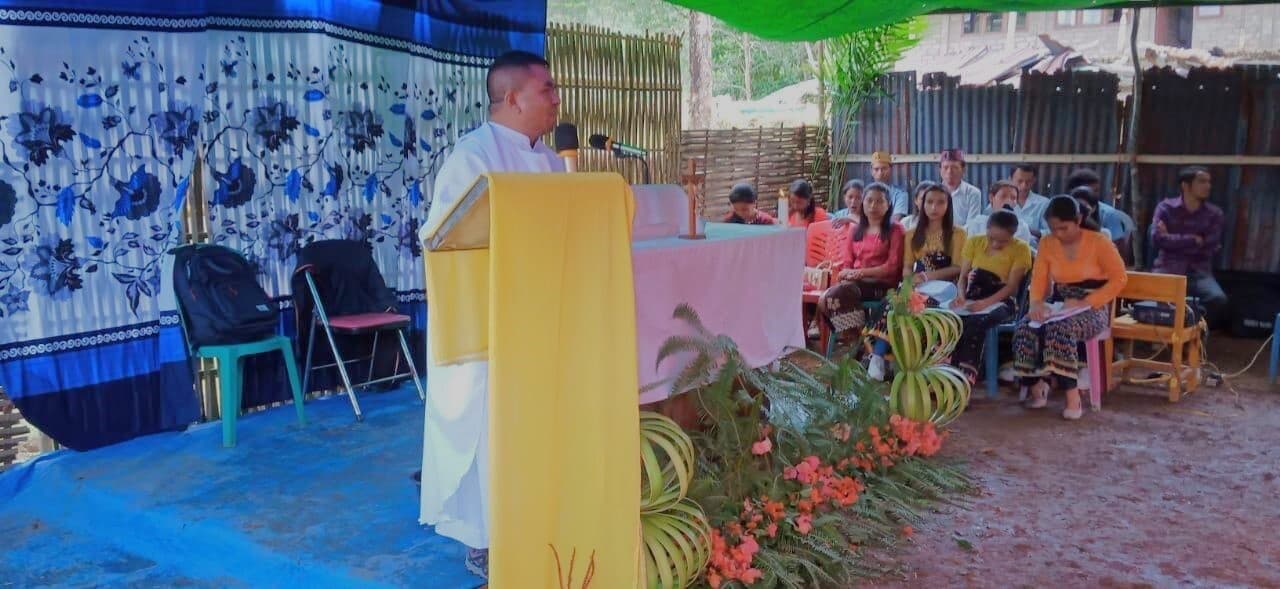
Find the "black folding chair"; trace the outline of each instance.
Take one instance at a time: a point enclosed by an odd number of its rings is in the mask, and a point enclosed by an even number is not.
[[[344,240],[323,240],[307,245],[298,253],[298,265],[293,275],[292,284],[299,335],[307,338],[303,387],[306,392],[312,371],[336,367],[358,420],[363,418],[348,368],[349,364],[368,361],[368,376],[358,386],[363,387],[408,377],[412,380],[421,399],[425,400],[425,392],[404,333],[411,317],[395,312],[398,306],[394,293],[387,286],[373,259],[369,245],[363,242]],[[399,341],[400,351],[391,375],[379,378],[374,378],[379,338],[383,332],[394,332]],[[337,336],[365,336],[372,335],[373,342],[369,355],[347,359],[342,356]],[[313,366],[317,330],[323,331],[333,356],[333,363]],[[409,374],[401,373],[400,358],[407,364]]]

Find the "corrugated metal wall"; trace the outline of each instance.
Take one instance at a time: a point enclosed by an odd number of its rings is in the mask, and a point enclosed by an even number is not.
[[[1280,66],[1254,66],[1225,70],[1192,70],[1185,78],[1170,69],[1150,70],[1144,75],[1139,152],[1145,154],[1215,155],[1230,154],[1270,156],[1280,155],[1277,121],[1280,109]],[[1280,241],[1275,234],[1280,213],[1280,166],[1265,166],[1207,165],[1213,178],[1212,201],[1224,210],[1226,221],[1223,247],[1217,266],[1228,270],[1271,273],[1280,271]],[[1149,220],[1159,199],[1177,196],[1177,175],[1182,165],[1140,165],[1139,184],[1148,207],[1135,207],[1135,219]]]
[[[844,154],[868,154],[879,149],[899,154],[932,154],[952,146],[976,154],[1124,154],[1127,104],[1118,101],[1118,79],[1113,74],[1094,72],[1062,72],[1054,75],[1024,74],[1018,90],[1008,86],[960,87],[953,78],[931,73],[921,89],[914,72],[892,74],[884,80],[885,95],[868,101],[855,117],[836,117],[832,126],[836,161]],[[1144,74],[1138,153],[1145,155],[1280,155],[1280,66],[1249,66],[1226,70],[1195,69],[1183,77],[1168,69],[1152,69]],[[1224,209],[1227,219],[1224,247],[1218,266],[1225,270],[1280,273],[1280,239],[1275,234],[1280,218],[1280,166],[1209,165],[1214,181],[1213,201]],[[1139,167],[1142,203],[1121,202],[1145,228],[1159,198],[1177,195],[1177,171],[1183,166],[1143,164]],[[1049,196],[1060,192],[1071,169],[1090,166],[1102,175],[1105,185],[1122,194],[1128,193],[1128,165],[1112,164],[1039,164],[1038,191]],[[965,179],[982,188],[1009,175],[1012,163],[970,163]],[[930,162],[895,166],[895,182],[905,185],[937,178],[937,165]],[[849,163],[841,177],[870,178],[868,163]]]

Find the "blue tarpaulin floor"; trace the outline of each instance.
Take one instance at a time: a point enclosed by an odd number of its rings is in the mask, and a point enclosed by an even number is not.
[[[158,434],[86,453],[59,451],[0,474],[0,587],[416,587],[463,588],[483,584],[463,568],[464,546],[417,524],[418,497],[410,475],[420,466],[423,408],[411,386],[360,397],[366,420],[356,423],[346,397],[338,396],[307,403],[308,426],[298,427],[291,405],[245,416],[239,422],[237,448],[222,449],[220,422],[205,424],[181,433]]]

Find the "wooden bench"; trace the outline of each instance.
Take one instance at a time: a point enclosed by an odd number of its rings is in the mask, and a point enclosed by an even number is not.
[[[1112,347],[1117,340],[1126,342],[1125,359],[1112,362],[1113,374],[1118,375],[1122,383],[1130,383],[1129,370],[1136,368],[1167,373],[1168,398],[1170,402],[1178,402],[1182,394],[1194,392],[1201,382],[1201,340],[1205,327],[1203,320],[1191,325],[1186,325],[1186,276],[1130,271],[1126,285],[1112,306],[1111,340],[1107,344],[1104,358],[1114,359]],[[1138,323],[1127,314],[1117,316],[1120,300],[1137,301],[1153,301],[1171,304],[1174,308],[1173,326],[1162,326]],[[1167,362],[1135,358],[1133,351],[1135,341],[1165,344],[1170,348],[1170,358]]]

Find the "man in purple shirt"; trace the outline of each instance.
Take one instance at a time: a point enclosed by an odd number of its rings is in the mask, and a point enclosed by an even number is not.
[[[1211,325],[1222,318],[1228,301],[1226,295],[1212,273],[1212,258],[1221,249],[1224,215],[1220,208],[1208,202],[1211,186],[1211,178],[1207,168],[1192,166],[1179,171],[1180,196],[1162,201],[1156,208],[1153,219],[1155,247],[1158,253],[1154,266],[1155,272],[1186,275],[1188,295],[1198,297],[1206,307]]]

